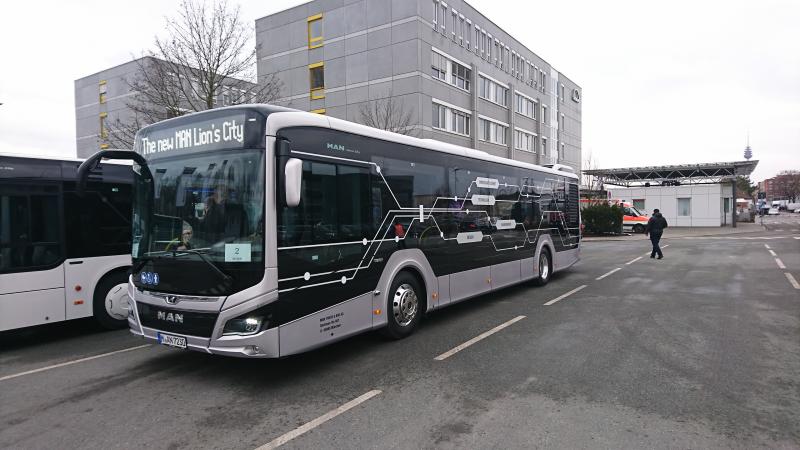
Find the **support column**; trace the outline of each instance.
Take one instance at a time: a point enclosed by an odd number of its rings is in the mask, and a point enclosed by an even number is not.
[[[731,221],[733,229],[737,227],[736,206],[736,197],[737,189],[736,180],[734,179],[731,184],[732,188],[731,210],[732,216]]]

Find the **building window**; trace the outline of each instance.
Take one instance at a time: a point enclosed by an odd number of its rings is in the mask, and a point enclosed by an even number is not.
[[[546,105],[542,105],[542,115],[541,120],[542,124],[548,125],[547,110],[548,109]]]
[[[503,86],[496,82],[484,76],[479,76],[479,97],[504,107],[508,107],[508,88]]]
[[[541,154],[544,156],[548,155],[547,154],[547,138],[542,137],[544,138],[541,139]]]
[[[472,21],[471,23],[469,19],[467,19],[466,23],[464,30],[464,38],[467,42],[467,51],[471,51],[471,47],[469,46],[470,38],[472,35]]]
[[[507,133],[508,126],[507,125],[484,118],[479,118],[479,139],[488,142],[500,145],[506,145]]]
[[[465,24],[465,20],[464,16],[460,15],[459,14],[460,23],[459,21],[458,36],[459,42],[461,46],[464,46],[464,40],[465,32],[464,34]]]
[[[447,13],[448,8],[446,3],[442,2],[441,5],[441,10],[440,23],[441,33],[444,34],[446,33],[446,29]]]
[[[528,131],[517,128],[515,131],[515,149],[531,152],[536,152],[535,134]]]
[[[561,93],[560,91],[560,99],[563,104],[565,100],[565,87],[562,83],[560,86]]]
[[[102,139],[106,139],[108,136],[108,132],[106,126],[107,112],[103,112],[99,114],[99,135]]]
[[[432,3],[433,8],[432,21],[432,26],[435,32],[437,28],[439,22],[438,18],[439,8],[439,1],[437,0],[433,0]]]
[[[565,116],[562,112],[559,117],[559,130],[561,131],[565,131]]]
[[[99,82],[99,103],[102,104],[106,104],[107,84],[106,80],[103,80]]]
[[[451,31],[452,41],[456,41],[458,21],[458,14],[455,9],[452,9],[451,13],[452,19],[452,26]]]
[[[564,143],[560,143],[559,158],[559,160],[563,160],[565,157],[565,145]]]
[[[327,114],[326,113],[326,109],[324,108],[319,108],[321,109],[316,109],[309,111],[312,113],[323,115]]]
[[[322,62],[309,65],[310,89],[310,94],[312,99],[320,99],[325,97],[324,86],[324,63]]]
[[[432,49],[431,56],[431,73],[432,77],[464,90],[470,91],[471,85],[471,69],[453,61],[444,55]]]
[[[470,136],[471,114],[446,105],[438,103],[435,100],[432,104],[432,127],[435,129],[465,136]]]
[[[323,45],[323,14],[318,14],[307,18],[308,36],[308,48],[317,48]]]
[[[520,114],[535,120],[535,112],[537,108],[536,101],[530,98],[519,93],[515,93],[516,98],[515,105],[515,111]]]
[[[633,199],[632,202],[634,208],[641,212],[645,212],[645,199]]]
[[[677,198],[677,215],[680,217],[686,217],[691,216],[691,198]]]

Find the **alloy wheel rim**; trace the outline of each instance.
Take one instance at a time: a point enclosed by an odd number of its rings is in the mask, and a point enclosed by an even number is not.
[[[128,317],[129,301],[127,290],[127,283],[122,283],[117,285],[116,285],[109,290],[105,298],[105,308],[108,315],[113,318],[119,320],[123,320]]]
[[[396,323],[403,327],[407,326],[413,321],[417,314],[419,301],[417,296],[412,286],[406,283],[404,283],[398,287],[394,295],[392,303],[393,313]]]
[[[543,253],[540,259],[540,277],[543,279],[547,279],[549,276],[549,262],[547,256]]]

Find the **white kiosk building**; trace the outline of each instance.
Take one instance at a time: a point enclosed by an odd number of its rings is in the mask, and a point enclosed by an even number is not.
[[[736,198],[736,177],[750,175],[759,162],[750,161],[664,166],[587,170],[583,174],[596,177],[609,193],[611,199],[629,202],[641,212],[650,215],[654,209],[659,209],[671,226],[686,227],[703,227],[736,226],[736,212],[734,199]]]

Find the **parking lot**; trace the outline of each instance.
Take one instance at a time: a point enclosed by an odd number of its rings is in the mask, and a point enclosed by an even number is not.
[[[0,334],[0,448],[269,448],[282,444],[289,448],[800,448],[800,230],[771,226],[765,231],[727,236],[674,238],[665,233],[663,261],[649,259],[649,242],[643,238],[621,242],[586,242],[579,265],[557,275],[543,289],[525,285],[496,292],[431,314],[417,333],[402,341],[387,342],[375,334],[362,335],[312,352],[281,360],[238,360],[148,345],[124,331],[100,332],[84,321]]]

